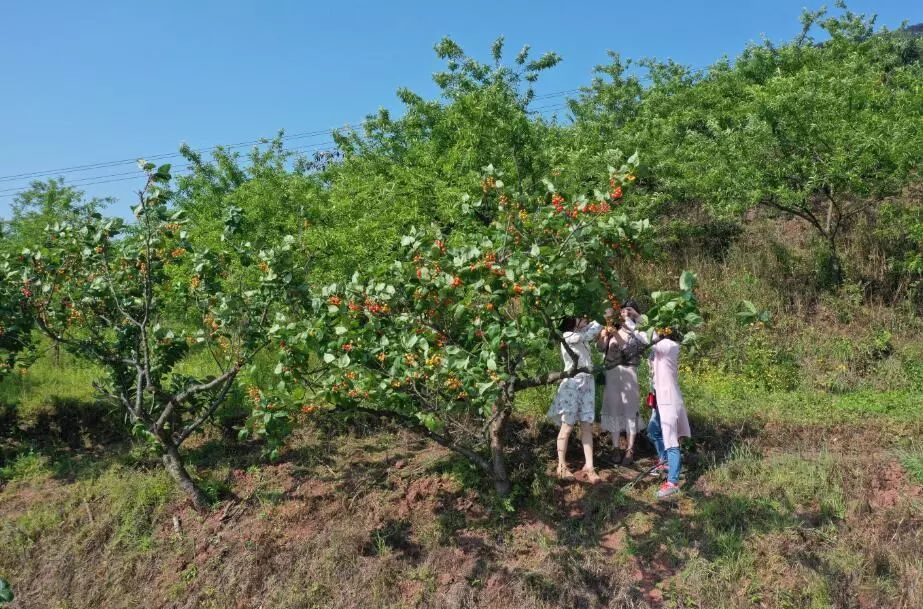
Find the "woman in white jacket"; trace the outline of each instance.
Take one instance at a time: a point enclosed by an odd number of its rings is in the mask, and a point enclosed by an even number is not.
[[[573,478],[573,473],[567,468],[565,456],[568,439],[576,423],[580,422],[581,439],[585,458],[584,472],[590,482],[597,482],[599,478],[595,471],[593,460],[593,425],[595,417],[595,382],[592,372],[579,372],[562,380],[547,415],[560,426],[557,442],[557,450],[558,462],[557,473],[560,478]],[[603,328],[598,322],[570,317],[563,320],[561,326],[562,337],[561,354],[564,364],[564,372],[568,374],[580,369],[591,370],[593,365],[590,352],[590,345]]]
[[[680,437],[691,437],[691,431],[678,379],[678,365],[680,345],[674,338],[677,332],[668,329],[662,338],[655,333],[651,350],[650,361],[653,379],[653,388],[656,398],[656,406],[648,427],[648,437],[655,445],[660,461],[659,469],[667,471],[667,479],[658,491],[658,498],[666,498],[680,491],[678,481],[681,466]]]

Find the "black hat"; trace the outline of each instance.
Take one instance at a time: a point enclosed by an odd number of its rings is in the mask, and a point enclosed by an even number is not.
[[[642,312],[640,307],[636,301],[632,299],[629,299],[622,303],[620,308],[623,309],[628,308],[632,308],[639,313]]]

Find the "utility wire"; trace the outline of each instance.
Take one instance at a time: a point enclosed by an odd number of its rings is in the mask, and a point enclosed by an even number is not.
[[[120,161],[112,161],[39,172],[0,177],[0,182],[26,177],[35,178],[47,175],[57,175],[62,173],[83,172],[93,169],[101,169],[129,163],[135,163],[138,159],[129,159]],[[75,178],[66,185],[81,187],[120,182],[138,179],[142,174],[137,170],[116,173]],[[271,140],[264,138],[228,145],[199,149],[195,151],[200,153],[216,150],[220,148],[227,150],[249,145],[269,144]],[[290,140],[328,134],[338,130],[352,128],[348,125],[345,127],[328,129],[283,136],[282,140]],[[286,151],[295,152],[322,148],[336,143],[332,140],[293,148],[285,148]],[[0,200],[14,197],[20,192],[28,188],[28,184],[0,190]],[[552,104],[528,110],[532,113],[548,112],[566,108],[567,104]],[[532,99],[542,99],[562,96],[579,90],[575,89],[538,96]],[[172,157],[180,156],[180,152],[144,157],[147,161],[160,160]],[[192,163],[174,167],[174,171],[188,169]]]
[[[143,173],[139,169],[134,171],[84,178],[82,180],[95,180],[93,181],[77,183],[77,181],[67,183],[67,186],[72,186],[83,187],[95,185],[137,180],[143,177]],[[335,143],[331,140],[326,142],[298,147],[285,149],[286,152],[299,152],[316,150]],[[4,199],[13,198],[26,187],[18,187],[2,190],[0,190],[0,199]],[[177,172],[190,168],[193,164],[189,163],[184,165],[179,165],[171,168],[172,174],[174,178],[191,174],[182,174]],[[98,178],[112,178],[110,179],[96,179]]]
[[[126,179],[133,179],[142,174],[138,168],[130,171],[110,174],[90,176],[79,178],[75,178],[67,182],[66,186],[84,186],[103,182],[97,182],[94,180],[124,176],[132,176]],[[334,140],[329,140],[320,143],[285,149],[288,152],[294,152],[320,148],[335,144]],[[22,187],[14,187],[12,188],[0,189],[0,194],[21,191]],[[190,162],[189,164],[174,166],[173,171],[185,169],[193,165]],[[120,180],[107,180],[107,182],[118,181]]]
[[[52,175],[58,175],[117,166],[129,163],[134,163],[140,158],[151,161],[181,156],[179,152],[171,152],[145,156],[143,155],[118,160],[104,161],[55,169],[29,172],[0,176],[0,182],[10,181]],[[348,122],[345,126],[305,132],[283,136],[281,139],[287,141],[314,137],[352,128],[352,124]],[[194,150],[199,153],[210,152],[218,148],[231,149],[244,146],[257,145],[268,142],[268,137],[225,145],[208,147]],[[535,96],[532,100],[540,100],[563,96],[580,91],[578,89],[569,89]]]

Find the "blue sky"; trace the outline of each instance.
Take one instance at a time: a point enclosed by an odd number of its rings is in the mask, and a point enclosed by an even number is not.
[[[590,81],[593,66],[606,61],[607,48],[629,57],[659,57],[703,67],[724,55],[735,56],[748,41],[789,39],[798,32],[801,7],[820,5],[806,0],[674,2],[425,1],[255,2],[198,0],[149,2],[105,1],[88,2],[5,1],[0,22],[0,177],[176,151],[183,141],[197,148],[252,140],[283,129],[292,134],[351,124],[382,106],[398,110],[394,90],[403,85],[429,97],[436,90],[429,76],[441,67],[431,48],[443,35],[451,35],[467,50],[487,59],[490,43],[502,33],[511,54],[527,42],[538,53],[554,49],[565,59],[538,84],[538,94],[573,89]],[[851,10],[879,14],[879,23],[894,28],[903,20],[923,23],[923,1],[850,1]],[[111,211],[124,215],[141,180],[127,180],[83,187],[91,196],[113,195],[120,201]],[[132,163],[65,174],[75,185],[134,170]],[[0,218],[9,216],[10,190],[28,183],[26,178],[0,181]],[[329,136],[299,139],[297,146],[321,145]],[[535,105],[552,106],[563,101],[559,96]]]

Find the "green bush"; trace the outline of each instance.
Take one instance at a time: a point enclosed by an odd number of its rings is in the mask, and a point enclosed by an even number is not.
[[[741,372],[752,384],[768,391],[790,391],[796,389],[800,384],[801,377],[799,364],[794,354],[788,347],[776,345],[766,333],[754,332],[747,337],[744,348],[744,358],[741,365]]]
[[[7,464],[0,468],[0,481],[5,482],[9,482],[34,478],[47,475],[50,471],[48,457],[30,450],[29,452],[23,453]]]

